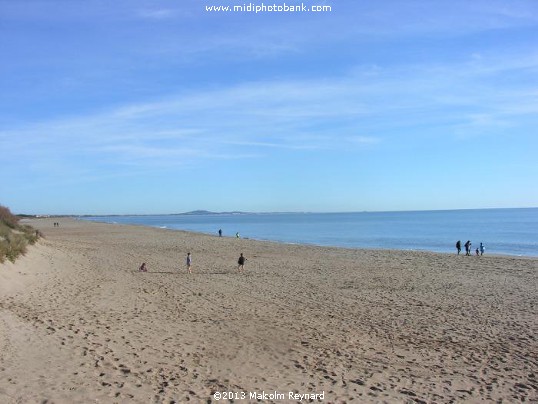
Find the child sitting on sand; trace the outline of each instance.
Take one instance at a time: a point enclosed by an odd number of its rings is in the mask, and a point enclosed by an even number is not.
[[[147,269],[145,261],[144,264],[143,262],[139,268],[139,271],[142,272],[147,272]]]

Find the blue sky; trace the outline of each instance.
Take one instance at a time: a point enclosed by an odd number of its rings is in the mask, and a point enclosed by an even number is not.
[[[242,5],[248,2],[228,0],[116,0],[0,0],[0,148],[2,155],[0,202],[18,213],[81,214],[173,213],[198,209],[258,211],[334,211],[451,209],[538,206],[538,39],[538,2],[534,0],[304,1],[305,5],[329,5],[333,10],[321,13],[291,13],[206,12],[207,5]]]

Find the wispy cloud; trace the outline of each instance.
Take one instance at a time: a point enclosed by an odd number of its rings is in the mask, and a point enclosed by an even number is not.
[[[444,135],[464,136],[473,132],[491,135],[518,122],[522,116],[531,119],[537,115],[536,88],[529,88],[523,83],[504,83],[503,79],[538,68],[538,59],[533,55],[515,55],[507,60],[485,54],[479,59],[466,60],[448,65],[431,65],[382,67],[353,69],[351,73],[335,77],[315,79],[252,81],[215,89],[185,93],[152,102],[127,104],[94,114],[33,123],[29,125],[4,129],[0,134],[0,148],[12,151],[7,157],[11,162],[22,159],[36,163],[53,159],[56,167],[66,166],[75,173],[76,166],[82,171],[91,166],[121,169],[127,166],[137,169],[162,169],[197,164],[216,159],[243,159],[287,150],[302,153],[323,149],[349,150],[354,146],[361,150],[368,150],[410,128],[435,129]]]

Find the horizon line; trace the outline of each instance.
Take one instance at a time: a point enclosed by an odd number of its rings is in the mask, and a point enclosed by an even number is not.
[[[441,209],[421,209],[399,210],[368,210],[346,211],[222,211],[196,210],[177,213],[122,213],[94,214],[33,214],[17,213],[18,216],[45,217],[108,217],[131,216],[162,216],[185,215],[190,215],[194,216],[199,215],[221,215],[242,214],[246,215],[261,214],[340,214],[363,213],[391,213],[434,212],[463,211],[490,210],[525,209],[537,209],[538,206],[529,206],[525,207],[499,207],[477,208],[463,208]]]

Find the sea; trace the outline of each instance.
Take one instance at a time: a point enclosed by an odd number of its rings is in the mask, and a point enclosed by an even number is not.
[[[441,210],[432,211],[377,212],[329,213],[214,213],[159,215],[85,216],[80,219],[101,222],[138,225],[211,234],[216,236],[221,228],[224,237],[236,237],[237,232],[241,238],[273,241],[285,243],[352,248],[358,248],[427,251],[446,253],[455,253],[456,241],[461,240],[463,245],[467,240],[471,240],[473,252],[481,242],[485,245],[485,254],[538,257],[538,208],[518,208],[514,209]]]

